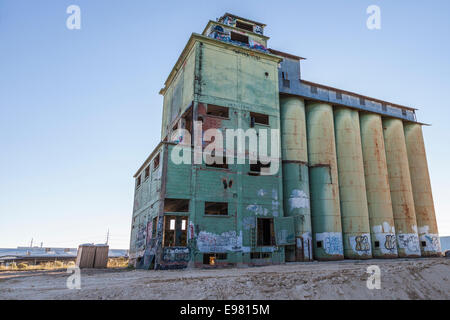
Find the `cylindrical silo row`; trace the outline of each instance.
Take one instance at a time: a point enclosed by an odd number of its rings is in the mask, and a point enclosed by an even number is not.
[[[286,246],[286,261],[307,261],[312,260],[313,256],[312,247],[312,236],[309,183],[308,160],[306,134],[305,106],[303,99],[296,97],[282,97],[280,100],[281,124],[282,157],[284,210],[287,216],[294,216],[296,242],[295,246]]]
[[[405,139],[402,119],[383,119],[384,138],[390,189],[397,241],[398,251],[399,257],[417,257],[421,256],[419,242],[414,202]]]
[[[441,251],[432,193],[430,180],[421,125],[416,123],[405,123],[404,129],[409,168],[411,179],[415,210],[417,222],[417,226],[420,243],[421,252],[422,256],[437,256]]]
[[[365,180],[358,111],[349,108],[341,107],[336,107],[334,111],[334,119],[336,142],[336,148],[339,182],[339,188],[340,208],[343,234],[344,254],[344,258],[355,259],[368,259],[372,257],[369,217],[367,202]]]
[[[309,171],[313,236],[314,255],[317,260],[334,260],[343,259],[343,249],[341,219],[339,197],[339,187],[336,155],[334,126],[333,115],[333,109],[331,105],[325,103],[313,102],[307,102],[306,109],[307,145],[308,153]]]
[[[360,113],[360,121],[361,137],[364,165],[365,180],[367,200],[369,215],[370,231],[372,242],[372,250],[374,258],[394,258],[398,256],[394,220],[390,190],[386,158],[383,134],[382,120],[380,115],[369,113]]]

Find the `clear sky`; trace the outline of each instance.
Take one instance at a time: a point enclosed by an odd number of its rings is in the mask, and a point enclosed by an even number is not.
[[[308,58],[302,64],[302,75],[304,79],[419,108],[417,115],[419,120],[433,126],[423,127],[440,235],[450,235],[449,161],[450,157],[450,112],[448,96],[450,92],[450,1],[373,0],[287,1],[202,1],[42,0],[38,1],[0,0],[0,247],[14,247],[29,244],[32,237],[36,245],[74,247],[83,242],[104,242],[108,227],[112,248],[128,248],[133,199],[134,183],[132,176],[160,140],[162,97],[158,93],[192,32],[201,33],[208,20],[216,18],[227,12],[266,23],[265,34],[270,36],[269,47]],[[81,8],[81,30],[70,30],[66,27],[67,7],[73,3]],[[368,30],[366,8],[373,3],[381,8],[381,30]]]

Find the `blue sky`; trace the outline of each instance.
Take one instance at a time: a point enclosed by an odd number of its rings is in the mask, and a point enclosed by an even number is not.
[[[266,23],[270,47],[308,58],[302,64],[302,75],[304,79],[419,108],[417,115],[419,120],[433,125],[424,128],[424,132],[440,235],[450,235],[450,209],[448,160],[450,156],[448,123],[450,119],[447,95],[450,91],[450,33],[450,1],[331,0],[327,1],[188,1],[42,0],[38,1],[0,0],[0,247],[11,247],[43,242],[45,246],[75,246],[83,242],[103,242],[109,227],[111,247],[128,249],[134,186],[133,174],[160,140],[162,97],[158,93],[192,32],[201,32],[209,19],[214,19],[227,12]],[[366,26],[366,7],[376,3],[381,9],[381,30],[368,30]],[[66,29],[67,8],[71,3],[81,7],[81,30]]]

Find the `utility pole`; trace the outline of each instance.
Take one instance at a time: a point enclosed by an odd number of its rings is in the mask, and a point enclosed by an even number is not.
[[[109,228],[108,228],[106,240],[106,245],[108,245],[109,239]]]

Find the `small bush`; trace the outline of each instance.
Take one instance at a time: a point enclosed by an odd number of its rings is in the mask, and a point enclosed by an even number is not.
[[[24,269],[28,268],[28,264],[24,263],[19,263],[18,265],[17,263],[17,268],[20,269]]]

